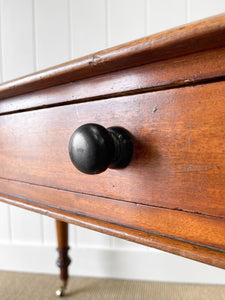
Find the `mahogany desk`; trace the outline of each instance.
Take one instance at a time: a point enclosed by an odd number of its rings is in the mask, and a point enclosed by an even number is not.
[[[225,13],[213,18],[190,24],[106,50],[21,78],[0,85],[0,200],[4,202],[56,218],[58,236],[59,256],[58,264],[61,269],[61,278],[65,283],[68,276],[67,269],[69,262],[67,255],[67,223],[72,223],[199,261],[225,269]],[[100,174],[90,175],[78,171],[71,161],[68,149],[70,139],[75,129],[88,123],[96,123],[105,127],[117,126],[125,128],[132,135],[133,145],[133,155],[128,167],[117,169],[108,169]]]

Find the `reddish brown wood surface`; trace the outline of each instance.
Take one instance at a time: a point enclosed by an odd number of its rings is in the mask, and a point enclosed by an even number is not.
[[[102,220],[112,223],[118,224],[137,229],[143,230],[189,241],[225,250],[225,223],[224,219],[205,216],[203,215],[153,207],[144,205],[100,197],[63,191],[58,189],[48,188],[17,182],[0,180],[0,189],[2,193],[9,194],[24,199],[28,199],[33,202],[56,208]]]
[[[60,279],[64,282],[66,282],[68,278],[68,267],[71,261],[68,255],[68,249],[69,251],[68,242],[68,225],[67,223],[60,220],[56,220],[56,228],[57,234],[58,248],[57,248],[59,255],[57,261],[57,265],[60,269]]]
[[[182,57],[138,67],[94,77],[90,79],[81,80],[74,83],[52,88],[37,92],[3,100],[0,103],[0,113],[28,109],[62,103],[85,101],[111,95],[120,95],[128,93],[135,93],[148,90],[159,89],[188,84],[209,80],[215,80],[224,76],[225,72],[223,66],[225,62],[225,50],[223,48],[218,50],[213,50],[203,53],[192,54],[186,57]]]
[[[57,235],[58,247],[61,248],[67,248],[68,246],[68,228],[67,223],[60,221],[56,221],[56,227]]]
[[[18,79],[0,85],[0,99],[2,99],[58,85],[93,76],[127,68],[163,60],[196,52],[225,46],[225,14],[224,14],[173,29],[147,37],[122,45],[93,54],[40,72]]]
[[[225,63],[225,48],[221,48],[180,57],[127,69],[76,81],[77,82],[62,85],[14,97],[3,99],[0,102],[0,114],[50,106],[88,101],[93,101],[111,96],[131,94],[155,90],[159,90],[179,86],[184,86],[204,82],[215,81],[224,77],[225,73],[224,67]]]
[[[198,86],[182,88],[111,99],[87,103],[77,104],[2,116],[0,120],[1,135],[0,140],[0,158],[1,162],[0,177],[78,192],[150,205],[193,212],[221,217],[225,217],[225,203],[224,199],[225,189],[225,135],[224,121],[225,115],[224,97],[225,81]],[[135,147],[134,157],[130,165],[122,170],[108,170],[101,174],[93,176],[83,174],[76,170],[70,160],[68,153],[68,142],[74,130],[83,123],[96,122],[106,127],[118,125],[127,128],[133,135]]]
[[[225,252],[202,246],[196,244],[188,243],[179,239],[175,239],[149,232],[123,226],[88,217],[54,208],[48,206],[48,207],[36,203],[32,203],[23,199],[13,197],[8,195],[0,194],[0,201],[1,201],[40,213],[63,221],[98,231],[135,242],[162,250],[179,255],[225,269]]]

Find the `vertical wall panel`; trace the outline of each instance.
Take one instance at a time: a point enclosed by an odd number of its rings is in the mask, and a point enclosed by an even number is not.
[[[15,207],[12,206],[11,212],[12,228],[12,238],[13,242],[18,243],[38,244],[42,243],[41,217],[41,215],[34,213],[32,213],[21,208]]]
[[[109,46],[115,45],[136,39],[145,35],[145,0],[122,0],[124,1],[118,0],[108,0],[108,34]]]
[[[0,203],[0,242],[10,242],[11,238],[10,222],[9,213],[9,207],[8,205],[4,203]]]
[[[35,20],[36,42],[36,58],[37,70],[49,67],[69,60],[69,29],[68,6],[68,1],[56,0],[35,0]]]
[[[56,247],[57,243],[56,233],[55,220],[52,218],[50,218],[46,216],[42,216],[43,228],[43,240],[44,244],[49,245],[55,245]]]
[[[77,236],[78,246],[83,247],[89,248],[89,247],[108,248],[109,248],[111,244],[111,240],[110,236],[104,234],[89,230],[85,228],[79,228],[79,229],[77,232]]]
[[[3,79],[4,81],[24,75],[30,73],[34,71],[33,60],[33,45],[32,8],[32,0],[22,0],[18,1],[12,0],[2,0],[2,46],[3,68]]]
[[[9,211],[9,207],[8,205],[4,203],[0,203],[0,241],[3,242],[9,242],[10,240],[10,226]],[[0,84],[3,80],[2,75],[2,44],[3,46],[2,37],[2,9],[1,11],[2,5],[2,0],[0,0]]]
[[[185,23],[186,21],[186,0],[147,0],[147,34],[151,34],[165,30]]]
[[[72,50],[72,54],[73,58],[80,57],[85,55],[106,48],[106,32],[105,1],[103,0],[71,0],[71,28]]]
[[[2,0],[0,0],[0,84],[3,80],[2,75],[3,68],[2,70],[2,47],[3,43],[2,42]]]
[[[217,14],[224,12],[225,12],[225,1],[223,0],[215,0],[211,1],[199,0],[198,1],[194,0],[188,0],[189,2],[189,20],[187,21],[192,21],[204,18]]]
[[[2,56],[3,80],[5,81],[20,76],[25,75],[34,71],[34,59],[33,26],[33,2],[29,0],[13,1],[15,0],[2,0],[1,4],[2,16],[1,22],[2,44]],[[41,217],[33,213],[20,209],[16,207],[10,206],[11,224],[10,223],[10,216],[8,220],[8,228],[11,228],[12,241],[27,242],[35,242],[40,243],[42,239],[41,231]],[[8,210],[5,208],[6,214]]]

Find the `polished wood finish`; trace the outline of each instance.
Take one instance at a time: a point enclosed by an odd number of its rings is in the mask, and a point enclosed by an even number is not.
[[[188,243],[178,239],[172,239],[166,236],[144,231],[138,230],[120,225],[99,220],[82,215],[60,210],[60,209],[49,207],[47,208],[39,203],[29,202],[20,198],[16,198],[10,195],[0,194],[0,200],[11,205],[15,205],[24,209],[30,210],[69,223],[87,228],[120,238],[121,238],[158,249],[175,254],[225,269],[225,258],[224,251],[218,251],[218,249],[208,248],[192,243]]]
[[[224,200],[225,162],[225,107],[224,103],[225,87],[225,14],[210,19],[180,27],[120,46],[0,85],[0,189],[2,201],[54,217],[59,220],[79,225],[177,254],[220,267],[225,268],[225,204]],[[134,156],[129,166],[122,170],[110,170],[95,176],[83,174],[76,170],[69,159],[68,144],[73,131],[81,125],[90,122],[98,123],[104,127],[121,126],[131,132],[134,142]]]
[[[172,237],[176,239],[182,239],[191,242],[217,248],[225,251],[225,241],[224,237],[225,227],[224,218],[211,217],[206,215],[193,213],[147,205],[143,205],[132,202],[122,201],[91,195],[70,192],[58,189],[42,187],[42,186],[10,181],[0,180],[0,190],[7,195],[17,195],[18,198],[24,199],[31,204],[34,203],[40,203],[48,209],[50,207],[59,209],[77,214],[86,215],[92,218],[106,221],[123,226]]]
[[[17,79],[0,85],[0,99],[24,94],[32,91],[39,90],[58,85],[114,71],[128,68],[184,55],[192,53],[225,46],[225,42],[224,38],[225,32],[225,14],[221,14],[204,20],[185,25],[159,33],[131,42],[98,52],[70,62]]]
[[[221,80],[225,75],[224,67],[225,61],[225,48],[205,51],[161,61],[151,63],[144,65],[104,74],[85,79],[72,82],[38,91],[34,91],[14,97],[1,99],[0,104],[0,114],[7,114],[13,112],[21,112],[21,111],[60,105],[70,104],[74,103],[94,101],[108,97],[116,97],[130,94],[135,94],[143,92],[152,91],[197,84]],[[5,82],[2,87],[4,89]]]
[[[208,84],[148,93],[137,95],[58,107],[2,116],[0,120],[1,135],[0,146],[0,156],[1,164],[0,177],[20,181],[77,192],[154,206],[221,217],[225,218],[225,204],[223,195],[225,194],[225,158],[224,127],[225,112],[224,99],[225,82],[218,82]],[[125,128],[133,135],[134,145],[134,154],[132,160],[127,168],[120,170],[109,170],[97,176],[85,175],[76,170],[71,162],[68,151],[69,140],[74,130],[82,124],[94,122],[107,127],[118,125]]]
[[[68,249],[69,251],[68,242],[68,224],[65,222],[58,220],[56,220],[56,224],[57,236],[58,246],[57,251],[58,249],[59,256],[57,260],[57,265],[60,269],[60,279],[64,282],[66,282],[68,279],[68,267],[71,261],[68,255]]]

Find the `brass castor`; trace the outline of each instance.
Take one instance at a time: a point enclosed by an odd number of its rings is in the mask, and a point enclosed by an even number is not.
[[[64,293],[66,289],[67,285],[67,280],[65,281],[61,281],[62,283],[60,288],[56,290],[56,296],[60,297],[64,296]]]

